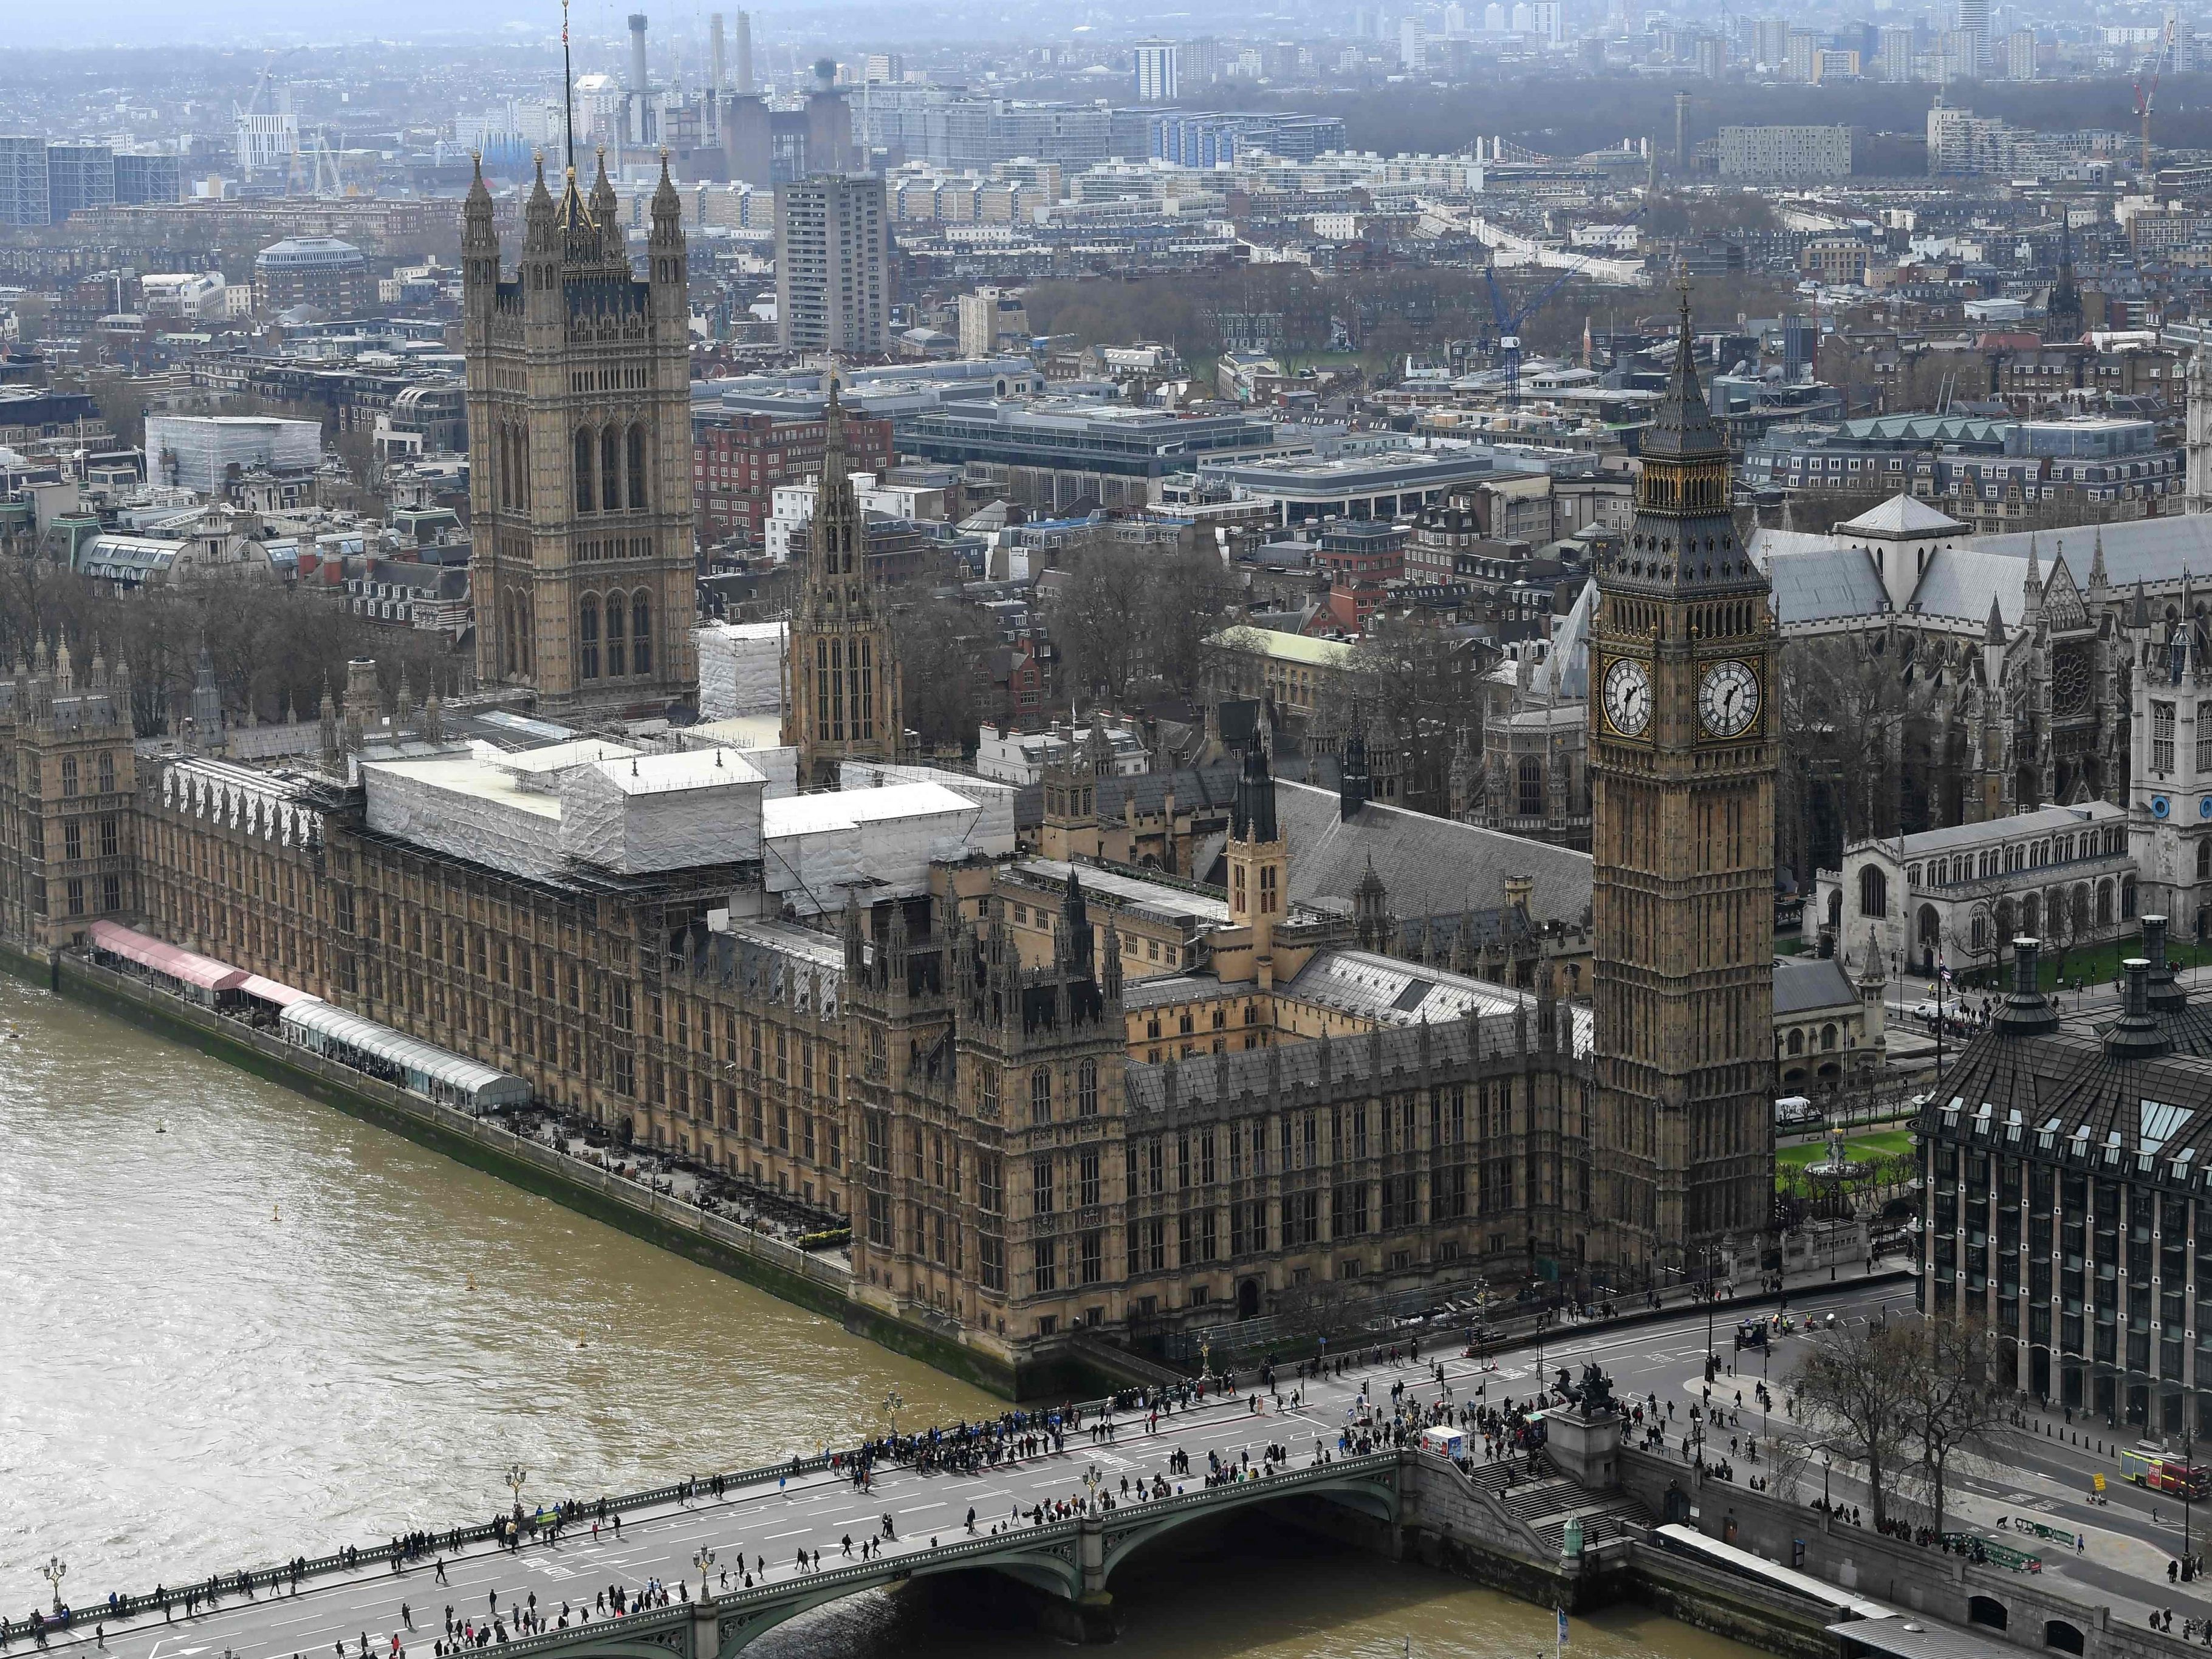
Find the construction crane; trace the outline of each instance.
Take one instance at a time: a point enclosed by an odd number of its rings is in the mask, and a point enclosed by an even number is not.
[[[2156,52],[2149,60],[2150,75],[2147,87],[2140,72],[2133,84],[2136,110],[2141,123],[2141,167],[2147,185],[2151,177],[2151,119],[2154,97],[2160,75],[2173,40],[2175,25],[2169,20]]]
[[[1498,351],[1504,376],[1504,387],[1508,407],[1517,405],[1522,353],[1520,332],[1522,324],[1581,272],[1578,268],[1568,268],[1540,288],[1518,307],[1509,309],[1506,298],[1498,283],[1494,262],[1484,267],[1484,275],[1492,304]]]

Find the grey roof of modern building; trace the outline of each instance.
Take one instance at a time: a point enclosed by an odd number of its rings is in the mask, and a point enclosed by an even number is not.
[[[1773,1012],[1778,1017],[1857,1004],[1858,990],[1840,961],[1832,957],[1780,957],[1774,961]]]
[[[2185,1052],[2142,1059],[2108,1054],[2100,1037],[2073,1028],[2023,1036],[1993,1023],[1970,1041],[1942,1085],[1951,1107],[1937,1109],[1939,1120],[1955,1113],[1959,1127],[1978,1115],[1984,1105],[1996,1131],[1985,1139],[2002,1152],[2031,1153],[2047,1131],[2055,1144],[2043,1152],[2066,1153],[2073,1145],[2094,1151],[2099,1169],[2133,1171],[2141,1153],[2153,1152],[2169,1164],[2183,1152],[2202,1170],[2212,1152],[2212,1063]]]
[[[1278,815],[1289,854],[1289,900],[1295,904],[1349,903],[1370,860],[1387,892],[1389,908],[1402,924],[1419,917],[1455,915],[1463,910],[1486,910],[1499,905],[1507,878],[1524,874],[1534,879],[1528,912],[1534,921],[1578,926],[1589,918],[1593,866],[1590,855],[1483,828],[1370,801],[1348,819],[1342,817],[1337,793],[1278,781]]]

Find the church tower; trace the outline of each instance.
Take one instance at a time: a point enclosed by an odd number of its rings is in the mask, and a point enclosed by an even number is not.
[[[1676,364],[1644,449],[1634,524],[1620,550],[1601,568],[1592,638],[1589,746],[1592,786],[1599,1227],[1613,1230],[1592,1251],[1632,1269],[1700,1266],[1696,1247],[1765,1230],[1772,1200],[1772,918],[1776,751],[1772,710],[1777,633],[1766,580],[1738,541],[1730,510],[1729,448],[1705,400],[1694,367],[1687,285],[1683,284]]]
[[[604,155],[587,204],[569,167],[557,204],[547,190],[542,160],[526,209],[525,241],[512,277],[506,276],[480,163],[464,208],[463,260],[473,544],[470,566],[480,684],[529,688],[541,710],[556,714],[648,710],[696,700],[695,557],[689,393],[689,304],[680,203],[665,167],[653,201],[647,279],[636,280]]]
[[[834,369],[830,374],[825,418],[825,445],[799,597],[791,620],[786,661],[783,742],[799,748],[799,775],[802,787],[822,788],[835,784],[844,760],[894,763],[901,757],[903,733],[902,686],[887,620],[866,562],[866,524],[847,470],[842,411]]]

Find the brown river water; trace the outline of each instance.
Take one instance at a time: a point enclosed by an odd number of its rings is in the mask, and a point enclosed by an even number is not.
[[[19,1615],[47,1595],[37,1567],[59,1554],[78,1597],[246,1566],[481,1516],[511,1501],[504,1473],[519,1462],[539,1496],[631,1490],[689,1472],[756,1465],[878,1430],[893,1389],[906,1425],[997,1408],[989,1396],[762,1293],[127,1024],[0,977],[0,1607]],[[1124,1659],[1195,1659],[1195,1656],[1555,1659],[1552,1614],[1440,1574],[1340,1550],[1261,1517],[1176,1534],[1116,1573]],[[1054,1644],[967,1597],[925,1588],[855,1596],[781,1628],[748,1650],[762,1659],[1012,1659]],[[1749,1650],[1632,1609],[1575,1620],[1566,1659],[1749,1659]]]

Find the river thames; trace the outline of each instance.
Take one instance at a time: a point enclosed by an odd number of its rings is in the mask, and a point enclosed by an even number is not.
[[[0,977],[0,1606],[19,1615],[47,1595],[38,1566],[61,1556],[73,1600],[243,1567],[484,1515],[511,1502],[504,1475],[518,1462],[530,1473],[524,1497],[623,1492],[690,1472],[757,1465],[878,1430],[894,1390],[906,1425],[999,1409],[993,1398],[752,1289],[138,1029]],[[1228,1655],[1550,1659],[1552,1614],[1433,1572],[1339,1551],[1261,1518],[1187,1538],[1135,1560],[1115,1582],[1128,1659]],[[914,1591],[856,1596],[780,1630],[747,1650],[765,1659],[1033,1655],[1043,1644],[1032,1627],[997,1624],[988,1606]],[[1600,1659],[1747,1659],[1749,1650],[1627,1609],[1575,1623],[1570,1653]]]

